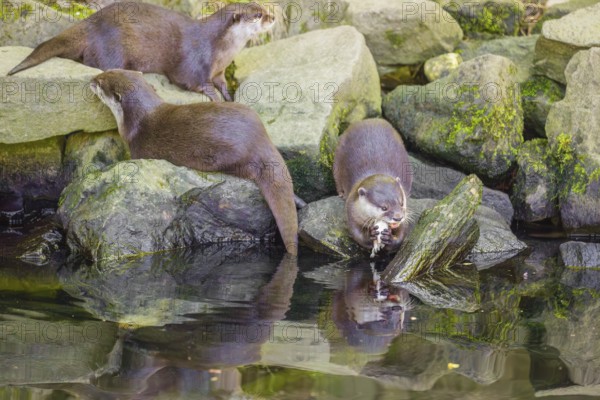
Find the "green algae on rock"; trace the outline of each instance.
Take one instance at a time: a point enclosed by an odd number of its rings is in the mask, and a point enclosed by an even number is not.
[[[547,140],[541,139],[535,139],[525,142],[519,149],[517,159],[518,170],[511,196],[515,211],[515,219],[528,222],[534,222],[558,217],[558,187],[559,169],[554,157],[548,146]]]
[[[546,137],[545,128],[547,116],[552,105],[563,98],[565,94],[565,87],[562,85],[544,76],[533,76],[521,84],[521,91],[523,107],[525,132],[531,132],[540,137]]]
[[[420,275],[437,270],[444,270],[463,260],[475,245],[479,237],[479,227],[473,216],[481,202],[483,183],[474,175],[469,175],[460,182],[451,193],[442,200],[433,208],[423,213],[414,228],[402,244],[398,252],[382,274],[382,279],[388,283],[394,283],[412,280]]]
[[[385,116],[398,130],[405,139],[425,153],[452,163],[467,173],[475,173],[487,181],[496,181],[506,176],[515,161],[518,146],[523,142],[523,117],[520,91],[515,79],[516,67],[509,59],[494,55],[484,55],[463,63],[448,76],[424,86],[401,86],[383,98],[383,108]]]
[[[600,71],[597,67],[600,62],[600,48],[593,48],[575,54],[565,70],[567,85],[565,98],[553,104],[547,117],[546,130],[549,144],[558,164],[560,175],[559,200],[561,218],[564,228],[569,231],[592,232],[600,232],[600,143],[597,139],[597,132],[600,125],[600,103],[597,95],[600,90]]]
[[[131,160],[115,164],[100,172],[74,180],[63,192],[59,205],[58,216],[63,227],[67,232],[67,244],[73,253],[82,255],[90,260],[115,259],[208,243],[236,241],[252,241],[269,240],[274,237],[275,229],[272,215],[257,186],[251,182],[217,173],[203,174],[187,168],[177,167],[163,160]]]

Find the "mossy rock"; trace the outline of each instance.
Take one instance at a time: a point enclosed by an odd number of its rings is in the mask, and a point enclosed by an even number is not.
[[[524,143],[519,149],[517,159],[518,170],[512,190],[511,197],[515,211],[515,219],[528,222],[534,222],[558,217],[558,191],[559,169],[555,159],[549,148],[547,140],[541,139],[535,139]]]
[[[385,116],[397,129],[406,140],[420,150],[432,156],[449,162],[468,173],[475,173],[486,181],[491,182],[503,179],[511,169],[516,158],[517,148],[523,141],[523,117],[520,91],[516,81],[516,66],[506,58],[494,55],[484,55],[463,63],[448,76],[424,86],[400,86],[384,98],[383,107]]]
[[[523,107],[525,132],[530,132],[535,135],[541,137],[546,137],[545,128],[547,116],[551,107],[554,103],[563,99],[565,94],[565,87],[562,85],[544,76],[533,76],[529,79],[521,84],[521,91]]]
[[[453,16],[461,27],[466,37],[490,37],[508,35],[517,35],[519,31],[519,23],[524,11],[523,3],[510,0],[502,0],[479,2],[475,3],[468,0],[437,0],[449,14]]]

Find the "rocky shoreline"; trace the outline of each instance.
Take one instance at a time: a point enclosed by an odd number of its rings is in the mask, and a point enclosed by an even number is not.
[[[600,101],[600,30],[591,21],[600,21],[600,4],[584,4],[568,13],[547,8],[539,35],[519,36],[520,2],[506,1],[495,15],[484,7],[470,16],[442,1],[399,2],[339,0],[334,8],[321,10],[328,18],[314,19],[305,14],[278,27],[275,34],[262,44],[247,48],[235,59],[236,100],[258,111],[272,140],[286,160],[298,195],[310,204],[300,214],[301,240],[310,248],[345,258],[363,254],[346,235],[343,204],[336,199],[331,170],[337,138],[350,123],[370,117],[384,117],[393,124],[409,147],[415,182],[409,205],[415,218],[449,193],[466,174],[475,173],[483,181],[482,204],[475,213],[481,234],[470,256],[483,269],[519,253],[525,246],[510,229],[512,223],[542,223],[567,233],[600,234]],[[101,71],[71,61],[57,58],[10,77],[5,74],[31,51],[31,47],[55,35],[59,25],[39,20],[34,35],[18,36],[31,22],[14,13],[1,16],[4,22],[0,35],[0,85],[3,97],[0,106],[0,225],[15,228],[47,209],[56,209],[70,250],[94,260],[151,253],[170,249],[224,241],[272,241],[275,236],[274,222],[257,189],[247,182],[220,174],[204,174],[157,160],[129,161],[128,151],[118,135],[113,115],[88,89],[89,80]],[[158,74],[144,75],[164,100],[178,104],[207,101],[206,96],[181,90]],[[194,16],[200,13],[191,1],[174,4],[162,3]],[[74,15],[53,9],[66,27]],[[389,81],[403,83],[387,93],[381,89]],[[32,1],[31,13],[44,6]],[[426,84],[417,84],[426,75],[432,80]]]

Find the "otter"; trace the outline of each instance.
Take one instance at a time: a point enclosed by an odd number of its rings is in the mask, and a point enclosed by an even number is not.
[[[399,133],[384,119],[367,119],[350,125],[341,136],[334,157],[333,173],[338,194],[345,200],[348,226],[349,231],[354,240],[366,249],[372,249],[374,243],[379,241],[384,245],[383,249],[389,252],[397,250],[407,231],[407,200],[410,194],[412,182],[412,170],[407,152]],[[390,227],[378,232],[378,221],[382,221]]]
[[[220,100],[214,87],[220,91],[226,101],[232,101],[225,78],[225,70],[240,50],[255,36],[271,29],[274,24],[274,16],[257,3],[234,3],[220,9],[215,13],[201,20],[196,20],[174,11],[143,3],[121,3],[117,2],[104,8],[54,37],[38,45],[28,57],[10,71],[10,75],[37,65],[55,56],[78,61],[88,66],[104,70],[120,68],[166,75],[170,82],[187,90],[203,93],[215,102]]]
[[[247,106],[237,103],[209,102],[184,105],[166,104],[145,80],[142,73],[124,70],[110,70],[96,76],[91,82],[91,89],[111,110],[116,119],[119,133],[129,147],[132,159],[145,158],[166,160],[176,165],[207,172],[222,172],[254,181],[262,192],[274,216],[288,253],[296,255],[298,244],[298,223],[292,182],[286,165],[281,155],[271,141],[257,113]]]

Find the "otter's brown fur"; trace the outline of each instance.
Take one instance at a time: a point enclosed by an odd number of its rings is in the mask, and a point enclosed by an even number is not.
[[[284,160],[271,141],[257,113],[245,105],[234,103],[200,103],[185,105],[174,105],[163,102],[140,73],[122,70],[111,70],[98,75],[92,82],[92,89],[112,111],[117,120],[120,134],[129,146],[132,158],[164,159],[176,165],[188,167],[207,172],[222,172],[252,180],[257,184],[271,209],[287,250],[291,254],[297,254],[298,238],[298,225],[292,181]]]
[[[224,72],[235,56],[256,34],[266,31],[273,25],[274,17],[257,3],[237,3],[228,5],[207,18],[196,20],[171,10],[145,3],[117,3],[108,6],[36,47],[28,57],[7,74],[11,75],[39,64],[53,57],[61,57],[81,62],[86,65],[104,70],[119,68],[166,75],[171,82],[185,89],[204,93],[213,100],[219,100],[215,86],[227,101],[233,100],[227,89]]]
[[[383,220],[393,228],[382,233],[382,242],[386,245],[384,249],[391,251],[397,249],[405,236],[407,225],[407,203],[412,183],[412,171],[408,155],[399,134],[387,121],[380,119],[368,119],[350,125],[342,135],[335,152],[333,171],[338,194],[346,200],[346,208],[349,233],[364,248],[371,249],[378,232],[373,226],[375,222]]]

